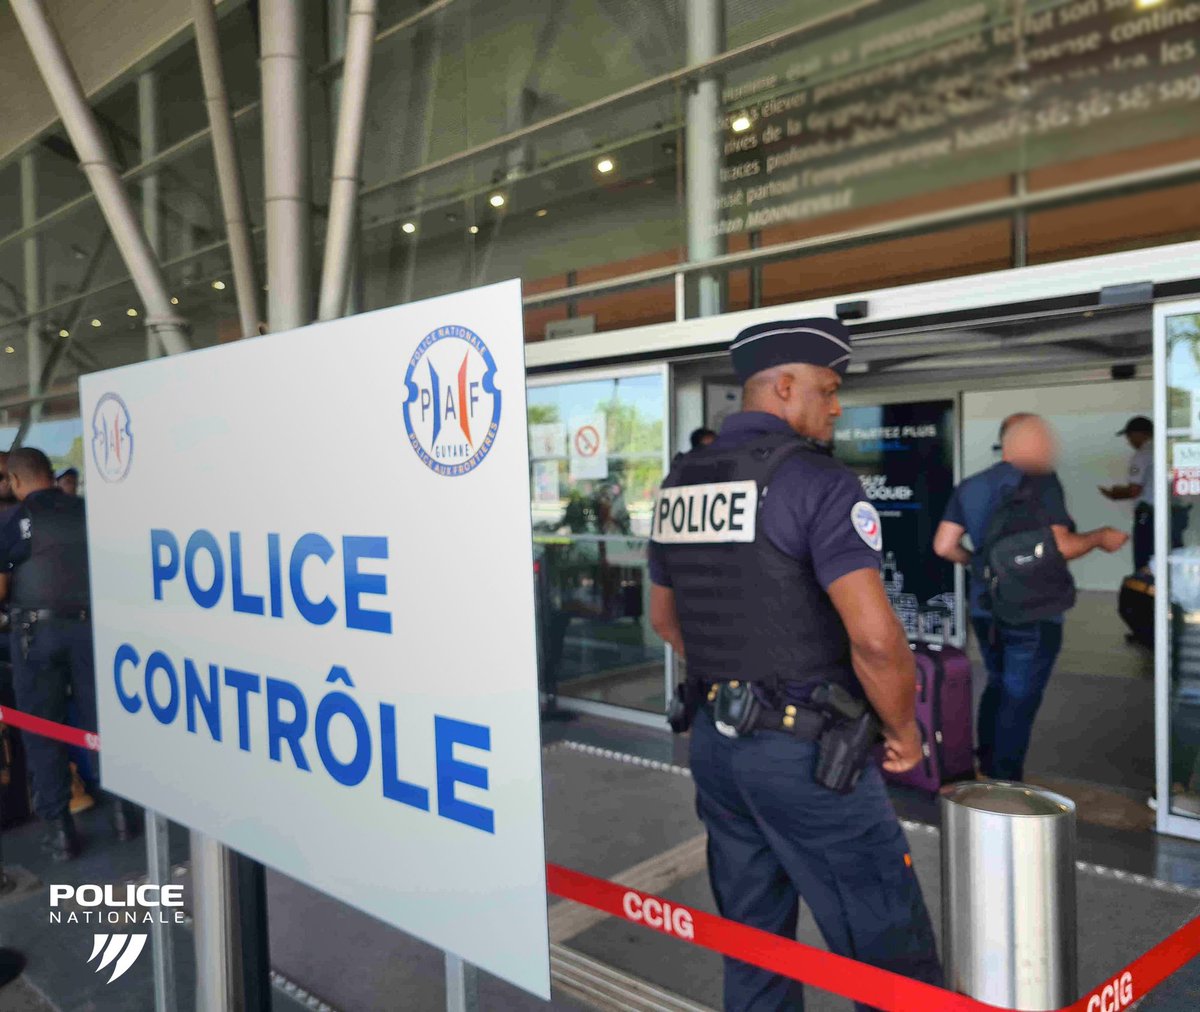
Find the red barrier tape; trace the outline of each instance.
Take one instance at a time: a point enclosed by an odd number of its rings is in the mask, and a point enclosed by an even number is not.
[[[884,970],[609,881],[547,862],[547,890],[554,895],[804,983],[891,1012],[910,1012],[913,1008],[941,1012],[997,1012],[998,1007]],[[1124,969],[1060,1012],[1121,1012],[1200,954],[1200,916],[1186,924]],[[99,752],[99,735],[0,706],[0,723]]]
[[[0,722],[45,737],[56,739],[70,745],[77,746],[96,752],[100,751],[100,742],[98,734],[81,730],[41,718],[10,708],[0,706]]]
[[[997,1007],[869,965],[821,950],[574,870],[547,863],[547,888],[552,894],[787,977],[890,1012],[910,1012],[915,1009],[943,1012],[996,1012]],[[1120,1012],[1200,954],[1200,918],[1195,918],[1122,970],[1059,1012]]]

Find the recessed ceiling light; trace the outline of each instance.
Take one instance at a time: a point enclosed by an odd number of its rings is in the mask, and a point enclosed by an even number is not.
[[[603,157],[596,164],[596,168],[600,173],[605,174],[612,172],[615,167],[615,163],[611,157]]]
[[[15,348],[11,345],[7,345],[5,348],[5,352],[8,354],[12,354],[15,353]]]
[[[127,316],[132,318],[138,316],[138,312],[136,308],[131,307],[126,310]]]
[[[548,212],[547,208],[544,208],[537,210],[536,215],[538,218],[547,216]]]
[[[1164,2],[1164,0],[1137,0],[1136,7],[1143,9],[1157,6]]]
[[[180,300],[176,297],[172,296],[170,299],[170,303],[173,305],[178,305]]]
[[[70,331],[64,328],[59,330],[59,334],[60,338],[68,338],[70,335]]]
[[[734,118],[730,126],[734,132],[744,132],[750,128],[752,123],[749,117],[745,114],[741,114]]]
[[[478,226],[474,224],[468,227],[468,232],[472,235],[478,234],[479,230]]]
[[[225,289],[225,283],[221,280],[217,279],[219,280],[215,280],[211,283],[211,287],[216,290],[221,291]]]
[[[492,207],[497,208],[504,206],[506,199],[504,195],[500,193],[494,193],[489,197],[489,202]]]
[[[91,326],[95,328],[101,327],[101,320],[97,318],[93,318],[91,321]]]
[[[403,232],[407,234],[413,234],[416,230],[416,225],[412,222],[404,222],[401,227]]]

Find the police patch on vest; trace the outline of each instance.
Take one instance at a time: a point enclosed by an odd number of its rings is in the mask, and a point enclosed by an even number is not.
[[[656,502],[652,531],[652,540],[665,544],[710,543],[749,543],[755,540],[758,487],[754,479],[730,482],[671,487],[662,490]]]
[[[875,508],[871,503],[864,501],[859,501],[852,507],[850,515],[853,526],[861,538],[869,547],[878,552],[882,550],[882,534],[880,518]]]

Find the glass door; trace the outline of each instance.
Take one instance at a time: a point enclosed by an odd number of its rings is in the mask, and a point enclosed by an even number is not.
[[[665,365],[532,378],[528,386],[530,474],[542,691],[570,708],[663,725],[666,647],[650,626],[646,553],[654,496],[665,474],[667,385]]]
[[[1159,304],[1155,310],[1155,423],[1159,435],[1154,444],[1154,571],[1156,586],[1156,710],[1157,830],[1200,840],[1200,512],[1193,509],[1200,501],[1200,301]]]

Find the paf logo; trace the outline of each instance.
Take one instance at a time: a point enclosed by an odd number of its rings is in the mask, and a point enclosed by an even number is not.
[[[119,482],[128,474],[133,452],[133,436],[129,411],[122,399],[116,393],[108,392],[100,398],[93,413],[91,442],[93,459],[99,473],[104,480],[110,482]]]
[[[404,406],[404,419],[410,443],[420,459],[432,470],[443,476],[457,476],[471,471],[481,463],[494,443],[501,415],[501,392],[496,386],[496,364],[488,348],[476,333],[465,327],[454,325],[439,328],[426,335],[414,351],[405,376],[407,396]]]

